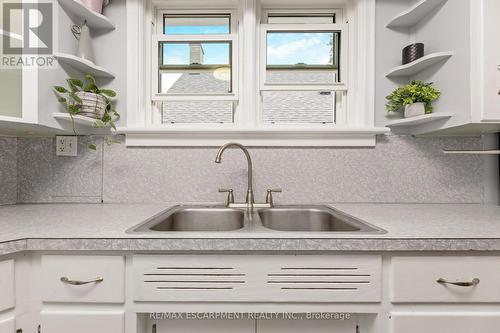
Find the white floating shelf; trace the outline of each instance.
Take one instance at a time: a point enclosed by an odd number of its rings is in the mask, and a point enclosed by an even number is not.
[[[396,67],[391,70],[384,75],[387,77],[406,77],[411,76],[417,74],[426,69],[440,62],[442,62],[448,59],[454,55],[454,53],[450,51],[448,52],[440,52],[429,54],[419,59],[408,64]]]
[[[91,74],[96,77],[109,78],[115,78],[115,74],[100,66],[96,65],[90,61],[83,59],[74,55],[63,53],[55,53],[54,55],[59,62],[70,66],[86,74]]]
[[[111,21],[110,19],[103,15],[93,11],[87,7],[79,0],[58,0],[61,6],[71,14],[79,18],[82,22],[74,22],[79,25],[84,22],[82,21],[87,21],[87,26],[91,28],[100,29],[106,29],[110,30],[115,29],[115,25]]]
[[[446,154],[458,154],[477,155],[500,155],[500,150],[473,150],[469,151],[465,150],[443,150],[443,153]]]
[[[420,116],[413,117],[395,120],[389,122],[386,126],[389,127],[407,127],[414,126],[434,121],[446,119],[452,117],[453,113],[431,113],[433,114],[428,114]]]
[[[78,115],[73,115],[73,119],[75,124],[77,124],[87,126],[92,126],[96,120],[96,119],[84,116]],[[68,113],[63,113],[55,112],[54,114],[53,112],[53,117],[60,120],[66,121],[71,123],[72,122],[71,115]]]
[[[391,28],[402,27],[411,27],[415,25],[419,22],[425,17],[433,11],[441,4],[448,0],[421,0],[407,10],[399,14],[392,19],[385,27]]]

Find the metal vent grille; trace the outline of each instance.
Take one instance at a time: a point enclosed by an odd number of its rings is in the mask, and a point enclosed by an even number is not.
[[[266,283],[282,290],[312,290],[335,291],[355,291],[364,286],[370,284],[371,274],[360,271],[358,267],[281,267],[279,271],[267,274],[268,279]]]
[[[381,299],[381,256],[374,256],[286,255],[135,255],[133,260],[134,294],[134,301],[188,302],[192,301],[227,302],[376,302]]]
[[[170,266],[158,266],[154,271],[142,274],[144,278],[143,282],[152,286],[156,289],[165,291],[174,290],[196,291],[203,290],[232,290],[245,283],[246,274],[239,271],[232,267],[196,267],[188,266],[184,267]]]

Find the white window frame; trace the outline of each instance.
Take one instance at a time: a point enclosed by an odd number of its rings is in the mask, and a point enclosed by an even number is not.
[[[260,49],[260,90],[299,90],[303,91],[308,90],[320,90],[343,91],[347,91],[348,75],[348,59],[348,37],[347,39],[348,30],[346,24],[309,24],[302,26],[302,24],[261,24]],[[328,84],[324,83],[319,84],[315,83],[300,84],[296,83],[274,83],[266,82],[267,48],[267,33],[270,32],[341,32],[341,46],[339,69],[342,69],[341,82]]]
[[[349,0],[340,14],[338,10],[335,25],[349,23],[349,29],[342,35],[348,35],[348,56],[341,57],[344,61],[348,58],[348,62],[343,69],[342,79],[347,71],[349,80],[342,83],[349,92],[345,101],[349,107],[348,111],[344,108],[344,116],[337,115],[335,126],[327,126],[320,124],[307,124],[307,126],[268,126],[260,122],[260,74],[259,64],[261,56],[259,52],[260,24],[266,16],[266,10],[261,8],[258,0],[231,1],[221,0],[211,2],[212,7],[207,7],[207,1],[196,0],[188,1],[154,0],[127,0],[127,110],[126,125],[118,130],[126,135],[126,143],[130,146],[217,146],[230,140],[253,146],[375,146],[375,135],[389,132],[388,128],[378,128],[374,126],[375,54],[375,0]],[[237,33],[237,47],[232,49],[238,53],[233,62],[233,72],[237,77],[233,82],[237,98],[234,123],[228,124],[160,124],[153,108],[152,94],[153,86],[151,77],[153,65],[152,48],[153,37],[157,27],[163,28],[163,24],[158,24],[157,10],[166,10],[170,13],[178,12],[184,14],[197,12],[202,14],[232,12],[231,33]],[[322,8],[303,8],[285,7],[282,0],[279,5],[268,9],[272,11],[290,11],[303,13],[316,12]],[[324,0],[324,9],[332,8],[329,0]],[[187,34],[175,38],[186,40]],[[211,35],[203,35],[205,41]],[[237,23],[237,30],[233,29]],[[178,97],[164,97],[174,99]]]
[[[277,126],[317,127],[330,127],[345,124],[345,113],[347,109],[348,70],[348,28],[347,24],[338,23],[330,24],[277,24],[261,23],[260,34],[259,89],[261,93],[265,91],[330,91],[334,93],[332,123],[323,124],[289,123],[263,124],[263,112],[262,97],[259,109],[258,120],[264,127],[273,128]],[[328,84],[326,83],[308,83],[304,84],[292,83],[273,83],[267,82],[267,36],[268,32],[277,32],[340,32],[340,43],[341,47],[339,56],[340,60],[338,68],[342,73],[340,82]],[[339,111],[335,106],[337,103],[335,96],[335,92],[341,92],[342,96]],[[294,11],[279,12],[281,14],[307,14],[300,10]],[[272,10],[268,10],[265,14],[266,18],[270,14],[278,12]],[[323,13],[319,10],[310,12],[319,13]],[[329,11],[325,11],[324,13],[331,13]],[[341,10],[336,11],[341,13]]]
[[[204,128],[208,127],[221,128],[233,127],[235,123],[219,124],[167,124],[162,124],[161,111],[156,109],[154,102],[169,101],[234,101],[234,107],[233,111],[235,122],[239,98],[239,75],[238,23],[235,10],[172,10],[165,8],[156,8],[156,22],[152,39],[151,65],[152,63],[151,83],[152,117],[153,124],[160,126],[171,127],[181,127]],[[159,63],[159,42],[227,42],[231,43],[231,82],[232,88],[230,93],[222,94],[207,93],[185,94],[180,93],[174,94],[159,93],[159,77],[158,73]],[[164,34],[164,15],[176,15],[225,14],[230,15],[230,33],[226,34],[172,35]]]

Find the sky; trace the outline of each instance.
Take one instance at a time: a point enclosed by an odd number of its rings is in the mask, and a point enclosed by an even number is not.
[[[267,62],[271,65],[291,65],[302,63],[313,65],[323,65],[330,64],[330,47],[329,43],[332,38],[332,33],[318,32],[290,33],[286,32],[274,32],[268,33],[267,40]],[[163,64],[189,64],[189,43],[170,43],[163,45]],[[205,64],[229,64],[229,43],[202,43]],[[222,34],[230,32],[228,26],[220,25],[222,26],[165,26],[165,33],[170,34]]]

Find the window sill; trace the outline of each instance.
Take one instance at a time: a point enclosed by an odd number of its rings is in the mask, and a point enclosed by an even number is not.
[[[389,128],[383,127],[362,128],[306,129],[275,128],[269,129],[202,129],[178,128],[166,129],[162,127],[127,127],[118,129],[118,133],[126,134],[126,146],[202,146],[209,147],[218,146],[230,141],[236,141],[247,146],[286,147],[316,146],[321,147],[374,147],[376,142],[374,137],[378,134],[384,134],[390,132]]]

